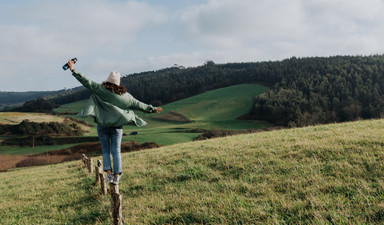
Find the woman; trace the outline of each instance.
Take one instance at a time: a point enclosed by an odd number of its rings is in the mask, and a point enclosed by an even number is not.
[[[122,174],[121,155],[121,143],[123,131],[122,128],[123,125],[135,125],[139,127],[146,125],[146,122],[137,116],[131,109],[135,109],[150,113],[158,112],[158,113],[162,112],[162,108],[148,105],[137,100],[127,92],[126,88],[120,85],[120,73],[116,72],[111,72],[106,82],[99,84],[89,79],[80,73],[74,70],[74,63],[71,59],[68,64],[73,76],[85,87],[92,93],[85,107],[78,115],[79,117],[93,116],[97,125],[97,130],[102,149],[103,161],[103,169],[107,174],[106,183],[118,183]],[[111,153],[113,158],[113,172],[112,174]]]

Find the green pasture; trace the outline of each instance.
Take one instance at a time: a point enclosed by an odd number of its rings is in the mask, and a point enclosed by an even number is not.
[[[237,117],[241,116],[249,112],[252,107],[254,97],[268,90],[268,88],[264,86],[253,84],[242,84],[214,90],[198,95],[178,101],[163,106],[164,112],[165,113],[172,110],[180,113],[195,121],[204,121],[208,123],[212,121],[235,121]],[[238,129],[242,129],[243,125],[239,125]]]
[[[80,100],[82,101],[77,101],[75,102],[62,105],[58,108],[54,109],[54,112],[59,113],[77,113],[83,109],[83,108],[86,104],[88,100]]]
[[[123,175],[119,184],[119,191],[122,196],[122,212],[125,224],[300,224],[384,224],[384,218],[384,138],[384,120],[370,120],[350,123],[334,124],[239,135],[202,141],[184,143],[152,149],[122,154]],[[82,166],[80,161],[76,161],[52,165],[17,169],[4,173],[0,173],[0,224],[112,224],[110,195],[101,195],[100,185],[94,186],[94,174],[88,173]],[[103,158],[95,156],[94,160]]]

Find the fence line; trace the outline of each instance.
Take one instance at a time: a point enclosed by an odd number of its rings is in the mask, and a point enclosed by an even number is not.
[[[119,192],[119,188],[118,184],[110,183],[111,204],[111,208],[112,216],[114,224],[118,225],[122,225],[123,223],[122,206],[122,196]],[[101,187],[101,191],[102,195],[106,195],[108,193],[107,186],[105,183],[105,177],[103,173],[102,164],[101,160],[97,160],[97,164],[94,169],[95,169],[95,181],[94,185],[97,186],[99,183]],[[89,159],[84,153],[82,156],[82,161],[84,165],[84,168],[87,168],[89,173],[93,173],[93,160],[90,156]]]

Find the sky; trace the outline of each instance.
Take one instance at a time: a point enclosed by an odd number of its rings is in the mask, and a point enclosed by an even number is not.
[[[77,56],[78,61],[74,68],[96,82],[104,82],[111,71],[118,71],[123,75],[166,68],[176,65],[187,67],[199,66],[210,60],[216,63],[273,61],[293,57],[304,57],[346,55],[371,55],[384,53],[384,0],[65,0],[0,0],[0,91],[42,91],[66,89],[81,86],[71,73],[60,68],[70,59]]]

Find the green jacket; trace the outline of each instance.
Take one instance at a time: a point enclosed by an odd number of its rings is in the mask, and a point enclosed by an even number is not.
[[[106,127],[117,127],[125,125],[135,125],[139,127],[146,125],[146,122],[137,116],[131,109],[135,109],[150,113],[156,112],[156,107],[141,102],[135,99],[131,94],[127,93],[119,95],[108,90],[104,86],[89,79],[82,74],[75,71],[71,74],[85,87],[92,93],[84,109],[76,115],[81,117],[94,116],[99,126]]]

